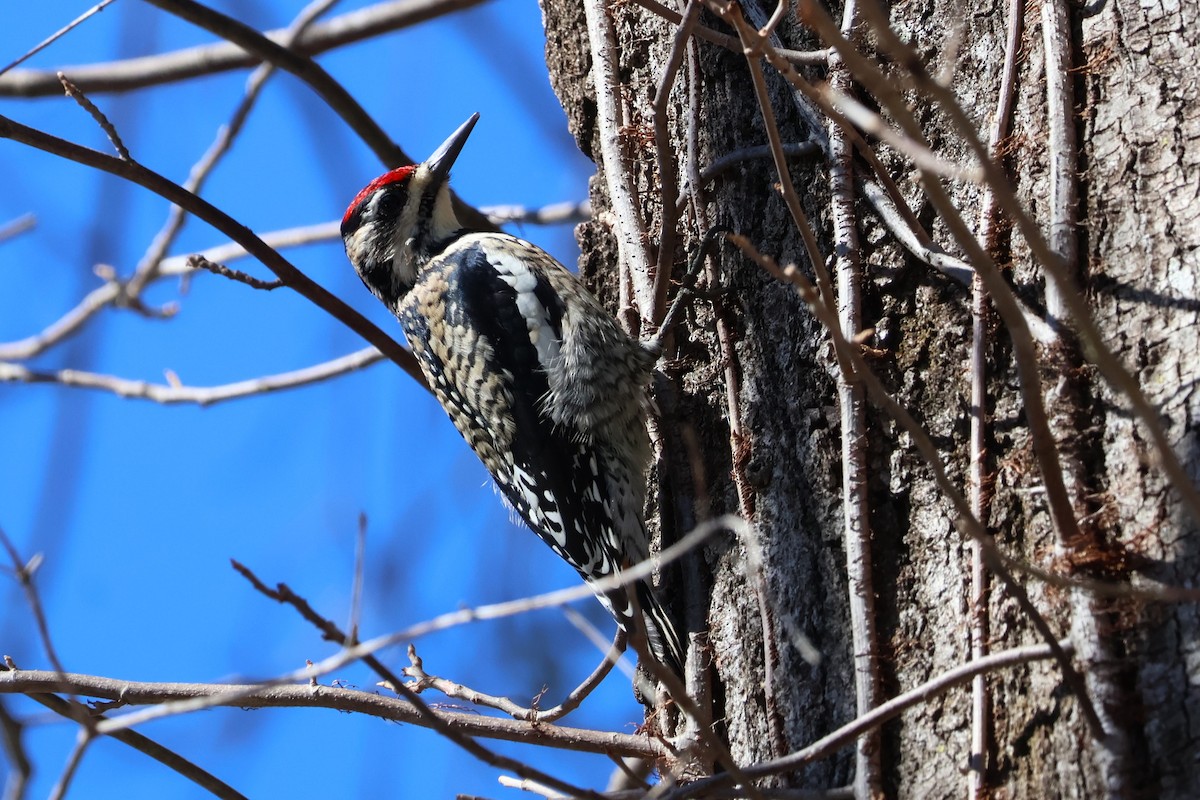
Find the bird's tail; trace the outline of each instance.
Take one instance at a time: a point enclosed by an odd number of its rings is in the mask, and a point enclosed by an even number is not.
[[[650,584],[642,579],[634,584],[636,599],[641,611],[641,617],[645,624],[645,633],[650,650],[656,658],[680,677],[684,677],[683,665],[685,658],[684,647],[669,614],[658,598]]]

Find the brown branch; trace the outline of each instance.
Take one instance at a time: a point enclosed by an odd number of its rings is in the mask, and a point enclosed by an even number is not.
[[[931,79],[913,50],[897,38],[873,3],[867,3],[881,41],[908,68],[918,87],[934,99],[950,118],[955,130],[972,151],[983,170],[985,182],[993,187],[1000,206],[1014,222],[1050,281],[1056,284],[1078,334],[1096,364],[1112,386],[1130,400],[1135,413],[1151,436],[1159,462],[1194,521],[1200,522],[1200,491],[1169,442],[1158,411],[1147,398],[1140,385],[1106,343],[1083,298],[1037,224],[1023,207],[1000,167],[989,155],[986,145],[980,140],[973,123],[956,100],[952,91]],[[1014,329],[1012,292],[958,217],[940,185],[933,181],[926,181],[930,198],[956,239],[972,261],[979,257],[989,291],[1011,333]],[[898,119],[918,128],[905,102],[887,108]],[[825,16],[811,0],[804,0],[806,8],[814,8],[813,19]],[[1036,431],[1031,435],[1036,448],[1041,438]],[[1014,336],[1014,344],[1025,335],[1021,332]],[[1029,398],[1025,396],[1026,412],[1029,413]],[[1036,404],[1040,407],[1040,396],[1035,391]],[[865,69],[872,70],[874,66],[867,62]],[[1044,442],[1053,442],[1047,435]]]
[[[118,176],[137,184],[180,206],[217,229],[246,249],[293,289],[367,340],[423,386],[424,380],[413,356],[359,313],[312,280],[241,224],[211,204],[136,162],[124,161],[58,138],[0,116],[0,136]]]
[[[236,45],[261,60],[272,64],[298,77],[318,94],[370,148],[384,165],[390,168],[413,162],[338,81],[309,57],[294,52],[234,18],[192,0],[146,0],[151,4]]]
[[[660,237],[653,281],[653,307],[649,315],[656,325],[662,324],[667,308],[667,297],[676,246],[678,220],[674,201],[677,191],[678,168],[668,132],[670,100],[685,51],[702,8],[699,0],[688,0],[680,23],[674,34],[671,49],[654,97],[653,111],[655,143],[661,201],[661,216]]]
[[[109,278],[104,285],[92,291],[74,308],[38,333],[20,340],[0,344],[0,361],[23,361],[38,355],[78,332],[94,315],[108,307],[122,307],[133,286]],[[585,201],[581,203],[568,202],[533,208],[518,206],[485,206],[479,210],[498,226],[510,222],[544,225],[570,224],[590,218],[590,205]],[[340,239],[340,220],[263,233],[259,235],[263,243],[275,250]],[[168,277],[186,276],[196,272],[189,264],[192,255],[198,255],[211,261],[225,263],[247,257],[247,249],[235,242],[229,242],[209,248],[198,254],[172,256],[162,260],[154,275],[155,280]],[[33,217],[29,214],[0,230],[0,240],[32,227]]]
[[[418,696],[419,689],[404,683],[399,677],[371,654],[363,656],[364,663],[383,679],[393,692],[401,696],[406,703],[413,708],[425,726],[431,728],[476,758],[492,766],[510,771],[525,778],[532,778],[577,795],[588,796],[592,794],[517,760],[500,754],[479,744],[468,734],[455,729]],[[274,600],[291,606],[320,631],[325,639],[346,647],[353,644],[332,621],[316,612],[306,600],[293,592],[284,584],[280,583],[275,590],[269,589],[247,568],[233,560],[233,567],[251,582],[257,590]],[[529,727],[532,732],[542,726],[531,720]],[[415,659],[415,650],[410,642],[409,647],[410,660]],[[414,663],[419,664],[419,658]]]
[[[27,603],[33,615],[39,637],[48,658],[55,670],[61,673],[65,671],[53,644],[43,606],[33,577],[43,560],[41,554],[36,554],[27,561],[23,559],[3,528],[0,528],[0,544],[10,560],[13,575],[25,595]]]
[[[766,83],[760,60],[766,49],[773,49],[767,37],[752,28],[733,4],[723,5],[716,0],[706,0],[709,7],[737,30],[750,71],[760,112],[763,117],[769,143],[780,183],[779,188],[803,241],[821,293],[821,301],[833,307],[834,297],[832,282],[814,232],[807,218],[792,181]]]
[[[693,31],[696,37],[736,53],[742,53],[742,46],[737,37],[729,36],[702,25],[696,25]],[[800,51],[780,48],[779,53],[792,62],[799,64],[822,64],[826,62],[830,53],[829,49],[814,51]],[[633,3],[653,13],[672,24],[680,25],[683,18],[680,13],[655,0],[632,0]]]
[[[529,207],[518,205],[497,205],[480,207],[480,211],[495,225],[502,225],[510,223],[538,225],[550,225],[577,224],[591,219],[591,210],[590,201],[585,200],[578,202],[569,201],[549,204],[539,207]]]
[[[1053,657],[1052,646],[1043,644],[1015,648],[972,661],[947,671],[894,698],[827,735],[807,747],[781,758],[745,767],[747,775],[756,778],[794,771],[812,762],[826,757],[851,744],[865,733],[875,729],[909,709],[971,680],[974,676]],[[711,790],[728,785],[730,781],[726,775],[700,780],[665,795],[661,800],[683,800],[696,797],[708,797]],[[1059,647],[1070,647],[1065,642]]]
[[[91,17],[102,11],[115,0],[102,0],[94,6],[81,14],[68,24],[51,35],[12,62],[0,69],[0,76],[2,76],[49,46]]]
[[[154,759],[222,800],[247,800],[244,796],[225,783],[194,763],[143,734],[129,730],[116,730],[108,736]],[[82,725],[92,724],[105,719],[104,715],[79,703],[68,701],[49,691],[18,692],[65,718]],[[6,693],[3,685],[5,678],[18,674],[27,675],[29,671],[19,670],[6,658],[6,663],[0,666],[0,694]],[[37,674],[56,679],[60,677],[70,677],[61,673],[41,672]],[[60,691],[72,691],[68,686]],[[87,691],[76,694],[87,695]]]
[[[211,700],[213,706],[247,708],[303,707],[362,713],[379,719],[430,727],[428,719],[411,703],[370,692],[332,686],[302,684],[273,686],[225,684],[126,681],[90,675],[33,670],[5,670],[0,667],[0,694],[44,695],[55,692],[69,692],[131,706],[155,705],[197,698]],[[537,726],[503,718],[429,710],[446,727],[461,735],[477,736],[585,752],[610,753],[656,758],[664,755],[663,745],[647,737],[542,724]],[[107,733],[105,726],[99,725],[98,732]],[[112,733],[128,733],[123,728]]]
[[[856,373],[877,405],[904,428],[931,471],[938,487],[951,502],[958,516],[955,522],[960,531],[979,542],[987,564],[1005,584],[1037,631],[1054,653],[1068,687],[1077,698],[1084,716],[1097,725],[1099,721],[1083,680],[1041,613],[1033,603],[1024,587],[1011,574],[985,528],[972,511],[969,502],[949,478],[937,449],[929,435],[906,408],[894,399],[864,360],[857,345],[841,335],[836,318],[825,304],[820,301],[817,290],[803,273],[793,266],[781,269],[774,260],[758,251],[745,237],[731,234],[730,239],[750,258],[778,278],[792,283],[801,297],[829,334],[840,357],[852,361]]]
[[[37,221],[36,217],[31,213],[26,213],[6,223],[0,225],[0,243],[4,242],[17,237],[31,230],[36,227]]]
[[[33,766],[23,742],[24,725],[12,716],[4,703],[0,703],[0,743],[11,767],[4,784],[2,797],[6,800],[23,800],[33,771]]]
[[[103,112],[77,87],[60,71],[57,76],[66,94],[76,101],[93,119],[104,132],[120,158],[125,161],[133,161],[129,152],[115,127]]]
[[[49,795],[49,800],[63,800],[85,752],[95,737],[91,730],[87,727],[80,727],[77,732],[76,742],[60,775]]]
[[[562,703],[547,710],[521,706],[506,697],[483,693],[461,684],[426,672],[423,660],[418,655],[414,645],[409,644],[408,649],[409,666],[403,669],[404,676],[414,679],[413,683],[407,684],[409,689],[418,694],[430,688],[434,689],[449,697],[503,712],[514,719],[534,723],[553,722],[564,717],[579,706],[607,675],[618,661],[625,646],[624,632],[619,630],[613,643],[601,662],[583,682],[569,693]]]
[[[991,310],[982,281],[973,275],[971,283],[972,342],[970,360],[971,412],[969,479],[970,504],[973,512],[980,521],[988,519],[994,479],[987,457],[988,418],[986,361]],[[971,747],[968,765],[968,800],[982,800],[988,795],[989,754],[994,734],[991,704],[986,675],[980,674],[972,679],[971,710]],[[998,157],[1000,144],[1008,132],[1014,100],[1018,56],[1023,28],[1024,0],[1009,0],[1007,7],[1007,33],[1004,64],[997,96],[997,107],[990,127],[989,144],[993,157]],[[971,573],[968,605],[971,659],[986,657],[989,649],[989,578],[981,544],[973,539],[970,543]],[[985,185],[980,212],[979,241],[993,258],[999,259],[998,223],[994,193]]]
[[[213,262],[198,253],[187,258],[188,267],[195,269],[201,269],[243,284],[258,290],[271,291],[284,285],[283,280],[267,281],[256,278],[240,271],[231,269],[225,265]]]
[[[82,90],[92,93],[120,92],[258,65],[262,60],[231,42],[219,42],[156,55],[103,63],[64,67]],[[375,37],[481,4],[485,0],[391,0],[344,14],[313,26],[295,43],[294,48],[299,55],[312,56],[339,47]],[[55,95],[61,90],[53,72],[37,70],[19,70],[0,77],[0,96],[38,97]],[[281,43],[288,34],[287,28],[265,32],[265,37]]]
[[[192,404],[207,406],[222,402],[306,386],[361,369],[383,360],[384,356],[374,347],[368,347],[333,360],[301,369],[217,386],[203,387],[155,383],[69,369],[50,371],[34,370],[19,364],[0,362],[0,382],[56,384],[64,386],[106,391],[127,398],[143,399],[164,404]]]
[[[243,96],[226,124],[220,127],[214,140],[198,162],[191,169],[183,188],[199,195],[207,179],[230,149],[243,128],[267,81],[276,71],[274,64],[264,63],[255,68],[247,81]],[[128,295],[138,297],[145,286],[154,280],[162,262],[182,229],[187,218],[181,206],[172,205],[163,226],[150,244],[125,287]],[[297,16],[289,27],[281,44],[290,49],[299,37],[338,0],[312,0]]]
[[[193,712],[220,705],[236,705],[239,698],[248,692],[300,682],[310,682],[384,649],[442,630],[483,620],[503,618],[542,608],[554,607],[626,585],[649,576],[661,565],[669,564],[701,544],[718,531],[727,530],[741,531],[746,524],[735,517],[725,516],[701,524],[681,539],[660,552],[657,561],[648,559],[605,579],[535,596],[459,610],[345,648],[321,661],[250,686],[234,687],[221,691],[166,703],[104,723],[101,733],[107,733],[149,721]]]

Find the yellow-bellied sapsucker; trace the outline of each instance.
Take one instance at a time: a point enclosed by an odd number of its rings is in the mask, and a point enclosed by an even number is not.
[[[367,288],[398,317],[427,380],[449,417],[492,475],[507,500],[537,535],[590,582],[616,573],[650,556],[642,512],[650,451],[645,423],[645,395],[655,358],[652,352],[627,335],[574,275],[538,247],[505,233],[466,230],[454,213],[448,185],[449,172],[477,119],[476,113],[423,164],[397,168],[373,180],[353,199],[340,226],[347,254]],[[597,593],[625,630],[640,623],[655,656],[679,673],[684,649],[669,616],[646,580],[630,584],[641,614],[635,617],[627,588]]]

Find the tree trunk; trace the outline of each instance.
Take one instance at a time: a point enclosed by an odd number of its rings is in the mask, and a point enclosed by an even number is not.
[[[855,446],[865,459],[871,627],[878,652],[856,654],[852,642],[837,366],[827,334],[795,290],[722,243],[719,280],[676,329],[658,395],[662,436],[657,499],[663,539],[674,540],[702,517],[735,512],[752,522],[750,537],[710,540],[696,561],[664,576],[692,633],[706,632],[713,684],[713,716],[738,765],[752,765],[802,748],[859,715],[855,676],[867,657],[878,665],[882,697],[897,695],[972,658],[971,556],[961,517],[895,418],[873,405],[866,408],[866,433]],[[1144,390],[1188,474],[1197,474],[1198,259],[1200,83],[1194,14],[1117,1],[1070,10],[1065,71],[1047,52],[1046,25],[1057,5],[1025,9],[1012,131],[1001,147],[1016,195],[1075,275],[1102,337]],[[1096,739],[1076,692],[1053,660],[993,673],[984,753],[973,755],[971,685],[931,698],[884,727],[879,746],[882,782],[863,778],[873,756],[869,742],[781,776],[785,785],[927,798],[999,789],[1012,797],[1197,796],[1196,606],[1112,599],[1014,574],[1057,636],[1068,640],[1106,738]],[[1020,353],[998,318],[985,327],[987,429],[983,462],[991,492],[984,522],[1004,554],[1062,575],[1120,585],[1193,585],[1200,570],[1196,528],[1123,388],[1107,379],[1075,321],[1067,319],[1025,234],[999,229],[992,249],[1012,262],[1008,280],[1029,307],[1064,328],[1055,345],[1041,349],[1041,381],[1077,535],[1067,537],[1050,504],[1014,361]],[[605,3],[599,21],[571,0],[542,0],[551,78],[580,146],[598,165],[592,187],[593,221],[580,227],[581,272],[631,328],[651,318],[620,255],[621,213],[611,194],[613,169],[629,177],[653,258],[662,242],[662,182],[654,133],[656,96],[678,27],[635,3]],[[933,437],[950,480],[966,494],[971,448],[972,292],[910,256],[860,197],[852,210],[862,248],[861,319],[872,370]],[[746,59],[737,51],[692,38],[670,92],[667,134],[679,183],[724,156],[768,142]],[[985,141],[997,103],[1007,34],[1007,10],[993,5],[942,2],[904,3],[891,11],[891,26],[933,74],[946,80]],[[761,251],[812,276],[815,269],[779,191],[772,161],[760,156],[718,175],[685,205],[672,263],[678,278],[706,230],[719,224],[746,235]],[[986,649],[993,652],[1043,641],[1010,587],[993,575],[986,596]],[[791,162],[791,176],[826,258],[836,255],[828,160],[819,156]],[[972,165],[970,152],[936,105],[903,82],[899,59],[868,52],[903,86],[934,152],[956,165]],[[610,26],[618,66],[621,164],[607,149],[596,36]],[[957,253],[944,216],[922,196],[912,162],[881,146],[881,156],[935,242]],[[1079,200],[1072,204],[1050,159],[1054,105],[1075,97],[1065,130],[1079,139]],[[766,84],[784,142],[821,140],[787,81],[767,67]],[[827,46],[790,11],[775,30],[779,46],[804,51]],[[980,185],[943,181],[966,220],[980,219]],[[774,9],[769,2],[745,2],[746,16],[758,27]],[[706,10],[699,24],[737,39],[734,30]],[[1047,75],[1064,74],[1066,94],[1047,94]],[[800,67],[814,82],[826,79],[826,67]],[[1064,206],[1076,208],[1078,225],[1055,216]],[[883,47],[864,22],[858,39]]]

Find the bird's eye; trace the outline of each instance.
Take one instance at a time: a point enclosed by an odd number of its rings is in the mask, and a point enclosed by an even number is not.
[[[395,216],[399,213],[400,209],[402,193],[392,188],[388,188],[381,193],[375,203],[374,214],[377,218],[390,218]]]

